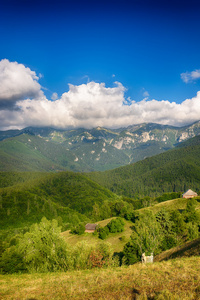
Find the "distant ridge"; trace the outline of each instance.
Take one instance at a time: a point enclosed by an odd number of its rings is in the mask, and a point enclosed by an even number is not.
[[[191,144],[190,139],[196,137],[193,144],[198,144],[200,131],[200,120],[190,125],[182,127],[177,127],[152,123],[146,123],[128,126],[127,128],[112,129],[100,127],[89,129],[82,128],[66,130],[56,129],[49,127],[28,127],[21,130],[16,130],[0,131],[0,161],[3,162],[0,167],[0,171],[50,171],[69,170],[81,172],[96,171],[103,171],[112,169],[131,164],[144,159],[167,151],[176,147],[184,147]]]

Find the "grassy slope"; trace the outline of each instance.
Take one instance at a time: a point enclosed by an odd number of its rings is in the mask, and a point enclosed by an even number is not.
[[[170,200],[159,203],[152,206],[143,208],[139,210],[138,211],[142,212],[146,210],[150,210],[156,213],[162,209],[163,208],[167,209],[168,210],[181,210],[185,209],[188,201],[188,199],[182,198],[178,198],[176,199]],[[196,208],[199,212],[200,208],[200,197],[196,197],[195,199],[199,200],[199,201]]]
[[[124,228],[124,232],[118,233],[110,233],[108,237],[107,237],[105,241],[110,243],[112,246],[113,252],[118,252],[122,251],[124,246],[128,241],[132,232],[131,225],[132,227],[133,223],[129,221],[124,220],[125,224]],[[100,239],[96,236],[91,233],[86,233],[82,235],[76,235],[70,234],[70,230],[63,232],[62,235],[69,244],[73,245],[81,241],[85,241],[90,244],[101,242],[102,240]],[[112,218],[101,221],[95,223],[98,224],[103,227],[104,226],[108,224]],[[125,237],[123,241],[120,240],[120,236],[121,237],[123,236]]]
[[[158,262],[159,261],[168,260],[174,258],[181,257],[200,256],[200,238],[193,240],[185,243],[185,244],[178,246],[163,252],[155,257],[154,260]]]
[[[65,273],[58,273],[19,275],[0,275],[0,287],[1,299],[8,300],[23,300],[27,299],[48,300],[82,299],[87,300],[97,299],[118,300],[124,299],[129,300],[136,299],[140,300],[149,299],[179,299],[183,300],[190,299],[199,299],[200,295],[200,257],[185,258],[178,259],[146,265],[140,263],[128,267],[101,269],[97,269],[81,271],[69,271]]]

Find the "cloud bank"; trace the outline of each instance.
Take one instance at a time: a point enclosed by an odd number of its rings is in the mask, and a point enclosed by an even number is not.
[[[92,81],[78,86],[69,84],[69,91],[62,94],[58,100],[58,96],[55,92],[52,97],[53,101],[46,98],[39,83],[39,77],[32,71],[21,64],[10,62],[7,59],[0,61],[0,103],[4,103],[0,108],[0,126],[1,130],[16,128],[23,128],[29,126],[49,126],[59,128],[75,128],[80,127],[91,128],[99,126],[113,128],[124,127],[133,124],[137,124],[145,122],[151,122],[179,126],[191,123],[200,119],[200,92],[191,99],[187,99],[180,104],[166,100],[158,101],[154,99],[150,100],[146,98],[138,102],[125,97],[125,87],[119,82],[115,82],[114,87],[106,87],[104,83],[97,83]]]

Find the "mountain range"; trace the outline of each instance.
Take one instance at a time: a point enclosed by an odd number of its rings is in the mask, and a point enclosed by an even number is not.
[[[20,130],[16,130],[0,131],[0,171],[63,171],[70,170],[79,172],[100,171],[107,170],[134,163],[148,157],[167,151],[176,147],[185,141],[200,134],[200,120],[190,125],[179,127],[150,123],[128,126],[127,128],[111,129],[99,127],[91,129],[86,129],[82,128],[70,130],[63,130],[51,128],[46,128],[30,127]]]

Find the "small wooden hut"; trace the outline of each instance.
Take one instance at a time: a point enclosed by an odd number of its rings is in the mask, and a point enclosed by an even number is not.
[[[91,233],[95,232],[97,225],[98,224],[91,223],[87,223],[85,226],[85,232]]]
[[[182,194],[182,198],[187,198],[185,199],[193,198],[197,196],[198,196],[198,194],[190,189],[188,190],[184,193]]]

